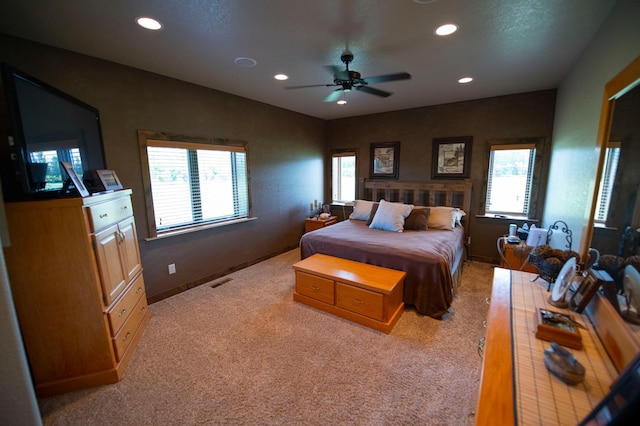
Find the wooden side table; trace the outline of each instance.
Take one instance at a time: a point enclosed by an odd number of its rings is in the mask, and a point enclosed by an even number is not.
[[[527,246],[523,240],[518,244],[505,244],[503,248],[504,252],[504,256],[508,262],[508,265],[501,257],[500,262],[500,266],[504,268],[510,268],[514,270],[520,270],[523,264],[526,260],[533,247]],[[523,271],[527,272],[538,273],[537,267],[527,263],[524,268]]]
[[[331,216],[327,219],[311,218],[307,218],[305,221],[305,233],[335,224],[337,221],[337,216]]]

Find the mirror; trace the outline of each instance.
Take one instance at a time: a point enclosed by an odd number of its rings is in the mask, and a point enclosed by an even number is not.
[[[599,249],[601,257],[598,262],[601,266],[603,256],[610,255],[617,262],[616,256],[620,253],[623,235],[626,228],[633,239],[638,238],[638,232],[634,230],[640,226],[640,169],[637,164],[637,160],[640,156],[640,98],[640,57],[638,57],[607,83],[605,87],[597,138],[597,148],[599,152],[599,161],[596,173],[596,184],[591,209],[590,220],[587,226],[587,234],[581,243],[580,253],[586,253],[590,246]],[[616,145],[620,147],[618,167],[612,191],[611,202],[606,220],[598,222],[598,195],[603,169],[606,169],[605,159],[608,145],[612,147]],[[640,346],[640,326],[627,322],[627,329],[632,340],[636,341],[635,347]],[[625,257],[637,254],[627,246],[622,254]],[[619,275],[619,289],[623,288],[624,265]],[[620,311],[626,310],[626,306],[619,306]],[[624,302],[623,297],[618,298]]]

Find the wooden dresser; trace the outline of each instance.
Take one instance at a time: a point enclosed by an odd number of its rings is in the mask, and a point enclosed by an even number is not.
[[[7,203],[6,209],[11,245],[4,250],[14,300],[37,394],[46,396],[119,381],[150,317],[146,297],[131,201],[131,190],[124,190],[90,197]]]
[[[606,300],[598,294],[588,306],[586,313],[573,315],[587,328],[580,330],[584,347],[581,351],[572,350],[573,354],[586,367],[585,385],[568,386],[549,374],[543,363],[543,350],[551,345],[547,342],[535,338],[532,306],[561,312],[565,310],[547,305],[546,282],[538,283],[530,281],[537,275],[526,272],[495,268],[492,293],[484,343],[480,348],[483,352],[483,368],[476,415],[476,425],[543,424],[577,424],[604,398],[617,374],[638,352],[638,346],[630,340],[624,324],[617,314],[617,318],[597,311],[607,310]],[[600,325],[606,323],[606,331]]]

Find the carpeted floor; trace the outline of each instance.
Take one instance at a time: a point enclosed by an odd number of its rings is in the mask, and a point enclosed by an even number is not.
[[[477,351],[478,340],[485,335],[482,322],[486,319],[493,266],[472,261],[465,265],[462,285],[448,314],[440,321],[419,314],[408,308],[389,336],[293,302],[294,275],[291,267],[299,258],[299,250],[294,250],[152,305],[152,318],[120,383],[38,400],[45,425],[106,424],[169,425],[221,424],[312,425],[340,424],[363,425],[458,425],[473,424],[482,361]],[[229,278],[228,282],[212,288],[215,284]]]

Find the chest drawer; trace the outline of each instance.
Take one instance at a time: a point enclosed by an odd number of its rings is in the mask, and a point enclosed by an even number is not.
[[[138,301],[133,310],[125,322],[116,335],[113,340],[117,359],[121,360],[127,349],[133,340],[138,329],[148,310],[146,298],[142,296]]]
[[[334,304],[334,281],[302,272],[296,271],[296,291],[300,294],[316,299],[329,304]]]
[[[366,290],[342,283],[336,281],[336,305],[339,307],[379,321],[383,320],[383,295],[381,294]]]
[[[114,306],[108,310],[107,314],[110,325],[112,331],[112,335],[115,335],[123,324],[132,313],[140,297],[145,297],[144,283],[141,273],[132,285],[123,296],[120,300],[116,302]]]
[[[88,208],[91,227],[91,231],[95,232],[103,228],[120,221],[134,214],[133,213],[130,197],[122,197],[117,199],[89,206]]]

